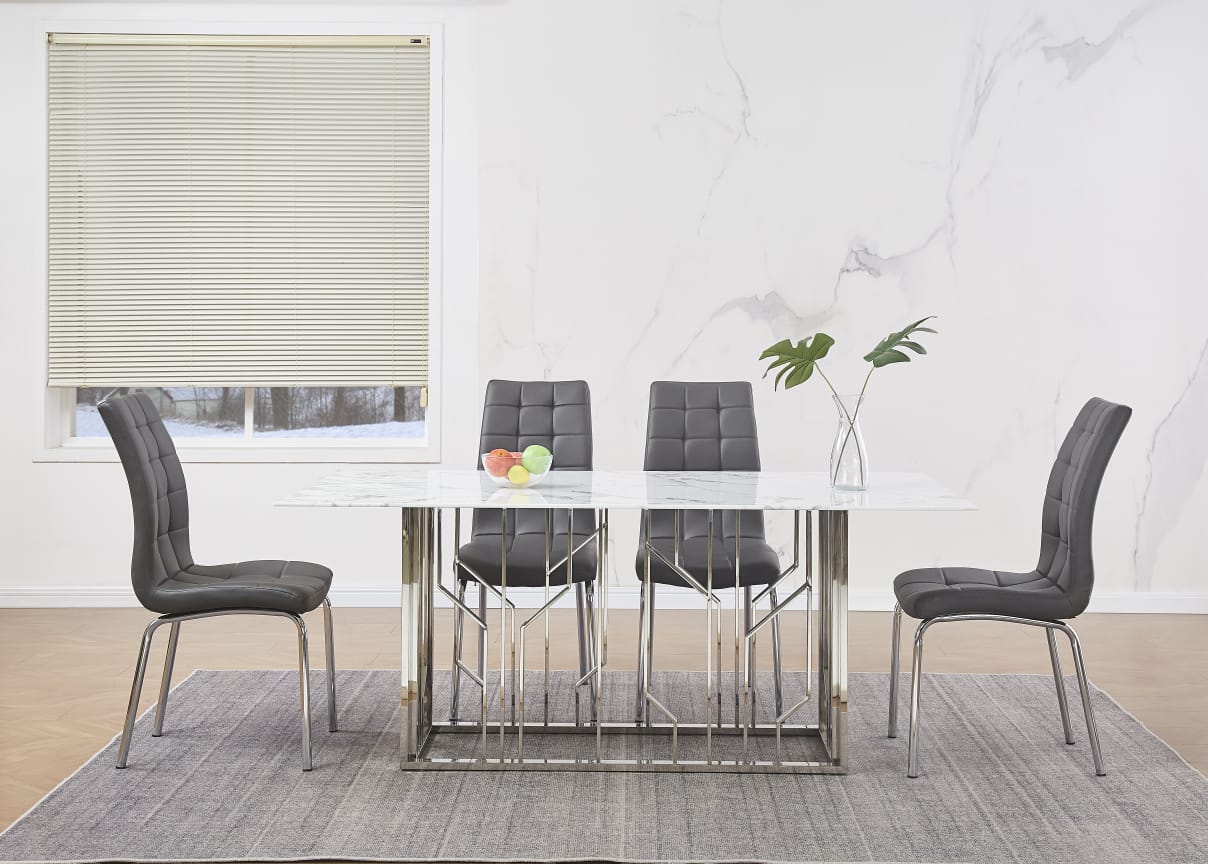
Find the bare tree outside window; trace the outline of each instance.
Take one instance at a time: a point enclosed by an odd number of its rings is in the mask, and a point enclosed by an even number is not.
[[[253,390],[253,434],[256,438],[365,439],[422,439],[426,437],[426,410],[421,387],[272,387]],[[75,436],[83,438],[108,436],[96,407],[104,399],[141,390],[153,400],[173,438],[245,437],[245,388],[192,387],[135,388],[112,387],[106,388],[76,388]]]
[[[424,438],[426,410],[422,405],[422,390],[417,387],[386,387],[364,388],[329,387],[318,388],[298,387],[294,388],[257,388],[255,396],[254,424],[256,437],[327,438]]]
[[[158,410],[170,434],[177,438],[200,437],[218,437],[241,438],[243,434],[245,388],[191,387],[138,388],[124,387],[76,388],[75,436],[81,438],[106,437],[107,433],[96,407],[101,402],[110,397],[141,391],[146,393]]]

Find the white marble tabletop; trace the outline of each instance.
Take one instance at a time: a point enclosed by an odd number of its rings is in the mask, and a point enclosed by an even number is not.
[[[462,508],[495,507],[525,509],[556,508],[810,510],[886,511],[970,510],[976,507],[925,475],[914,473],[874,472],[868,491],[848,492],[830,489],[826,474],[819,472],[723,472],[553,471],[537,486],[525,489],[501,488],[480,470],[454,470],[417,466],[375,465],[344,468],[275,503],[287,507],[383,507]]]

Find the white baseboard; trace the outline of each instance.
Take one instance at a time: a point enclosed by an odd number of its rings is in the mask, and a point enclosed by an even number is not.
[[[130,587],[92,586],[0,586],[0,608],[131,608],[139,605]],[[1208,593],[1178,592],[1115,592],[1101,591],[1093,596],[1088,612],[1208,614]],[[342,607],[398,607],[399,589],[385,586],[334,586],[331,595],[333,604]],[[891,611],[894,603],[892,591],[887,587],[881,590],[871,589],[852,590],[849,595],[850,611]],[[669,609],[692,609],[701,607],[694,593],[684,590],[658,592],[658,607]],[[615,609],[637,609],[639,596],[637,584],[609,588],[609,606]],[[508,596],[521,608],[537,608],[543,603],[544,589],[513,589]],[[722,591],[725,608],[733,608],[733,591]],[[443,595],[437,595],[436,606],[446,607],[451,605]],[[569,595],[558,605],[569,607],[574,599]]]

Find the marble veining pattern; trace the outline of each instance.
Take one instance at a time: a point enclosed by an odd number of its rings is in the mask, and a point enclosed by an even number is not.
[[[559,508],[661,509],[838,510],[973,510],[973,504],[951,493],[924,474],[882,473],[865,492],[847,492],[830,489],[825,474],[801,472],[712,472],[554,471],[538,485],[528,488],[499,487],[481,471],[437,469],[416,466],[344,468],[276,503],[284,507],[496,507],[522,509]]]
[[[824,471],[835,420],[828,393],[813,381],[789,394],[773,393],[756,358],[768,343],[825,329],[839,340],[826,372],[843,388],[859,387],[861,355],[883,334],[925,314],[938,314],[939,333],[920,362],[874,375],[863,419],[874,479],[881,470],[921,470],[983,508],[966,516],[861,517],[853,541],[853,583],[880,588],[905,567],[944,563],[1020,569],[1034,564],[1044,485],[1056,449],[1082,403],[1092,394],[1133,406],[1134,413],[1105,480],[1096,517],[1096,584],[1104,591],[1202,591],[1208,543],[1200,527],[1208,514],[1208,375],[1203,374],[1208,278],[1193,261],[1208,229],[1208,105],[1208,3],[1183,0],[927,0],[918,3],[763,0],[587,0],[517,0],[479,10],[480,378],[588,379],[592,387],[597,468],[640,467],[649,383],[661,379],[754,381],[764,470]],[[769,537],[784,551],[789,529],[769,522]],[[636,536],[637,526],[617,522],[616,537]]]

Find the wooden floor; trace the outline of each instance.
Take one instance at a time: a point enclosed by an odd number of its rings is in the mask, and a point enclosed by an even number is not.
[[[140,636],[151,615],[140,610],[0,610],[0,827],[7,826],[119,732]],[[1200,770],[1208,772],[1208,618],[1196,616],[1086,615],[1077,622],[1092,679]],[[200,621],[183,625],[174,681],[183,680],[193,669],[296,668],[295,630],[284,619],[235,617]],[[1040,630],[994,623],[938,625],[928,633],[926,669],[935,672],[1050,673],[1045,640]],[[386,609],[336,609],[336,660],[341,668],[398,668],[399,653],[398,611]],[[662,609],[657,616],[655,662],[662,668],[703,669],[699,614]],[[890,615],[880,613],[852,613],[850,631],[850,670],[887,671]],[[608,661],[614,669],[635,665],[636,612],[612,611]],[[576,654],[572,612],[556,611],[552,629],[554,667],[572,668]],[[801,612],[786,630],[786,668],[800,668],[804,649]],[[321,617],[310,620],[312,664],[322,667]],[[158,664],[149,671],[142,703],[149,706],[158,690]],[[452,654],[448,638],[438,638],[437,663],[444,667]],[[438,633],[448,634],[448,611],[438,611]],[[161,631],[152,664],[161,659],[167,632]],[[761,667],[771,664],[766,641],[761,644]],[[1067,645],[1063,652],[1065,671],[1073,673]],[[733,657],[732,641],[724,653],[727,669]],[[910,628],[902,636],[908,659]],[[498,662],[498,646],[491,650],[492,665]],[[540,652],[534,652],[533,663],[540,666]],[[734,633],[729,622],[722,633]]]

